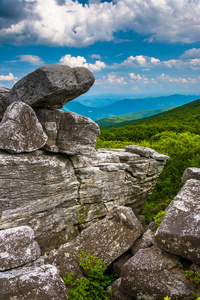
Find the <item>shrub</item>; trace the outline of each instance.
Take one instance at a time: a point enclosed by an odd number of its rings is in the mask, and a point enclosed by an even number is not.
[[[68,296],[69,300],[95,300],[100,299],[109,300],[108,296],[112,294],[112,290],[110,288],[107,292],[106,289],[117,277],[114,275],[106,275],[104,274],[107,268],[105,262],[101,259],[99,259],[91,255],[91,253],[86,253],[82,250],[80,254],[78,254],[80,261],[79,265],[83,271],[83,272],[86,277],[76,278],[78,279],[73,280],[74,274],[70,273],[67,277],[62,278],[67,286],[71,286],[68,289]]]

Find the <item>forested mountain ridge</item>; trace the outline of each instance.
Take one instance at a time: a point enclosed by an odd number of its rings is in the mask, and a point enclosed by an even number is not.
[[[172,105],[182,105],[190,102],[197,99],[199,96],[191,95],[187,95],[173,94],[175,95],[156,97],[143,98],[133,99],[123,99],[114,103],[109,104],[98,107],[93,107],[85,105],[76,101],[72,101],[67,103],[61,110],[67,111],[71,111],[82,115],[90,118],[95,121],[101,119],[120,115],[143,110],[151,110],[164,108],[168,107]]]
[[[101,130],[106,130],[111,128],[114,127],[116,128],[125,126],[133,123],[134,120],[138,121],[138,119],[141,119],[158,114],[175,108],[178,106],[173,105],[172,106],[165,108],[158,109],[154,110],[143,110],[130,113],[118,116],[107,118],[101,119],[96,121],[96,123],[100,126]]]
[[[146,140],[150,139],[153,136],[164,131],[172,131],[178,133],[185,132],[187,131],[192,133],[199,134],[200,132],[200,99],[194,101],[179,107],[173,109],[150,117],[135,121],[130,125],[123,127],[117,128],[113,128],[101,132],[100,139],[105,140],[131,141],[138,142],[145,139]]]
[[[170,157],[164,169],[159,178],[156,186],[152,194],[148,199],[143,208],[143,213],[150,222],[155,216],[155,218],[164,210],[179,191],[182,186],[181,177],[186,168],[191,167],[200,167],[200,99],[199,99],[192,102],[163,113],[133,122],[133,124],[118,128],[112,128],[108,130],[103,130],[98,139],[97,148],[122,148],[126,145],[131,144],[135,144],[151,148]]]

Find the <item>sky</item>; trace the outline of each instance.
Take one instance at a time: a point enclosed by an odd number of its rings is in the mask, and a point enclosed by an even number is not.
[[[47,64],[58,64],[67,65],[72,67],[83,66],[91,70],[96,78],[95,82],[88,95],[107,94],[161,94],[166,95],[175,93],[200,95],[200,0],[116,0],[112,1],[90,0],[77,1],[71,0],[0,0],[0,86],[12,87],[17,81],[37,68]]]

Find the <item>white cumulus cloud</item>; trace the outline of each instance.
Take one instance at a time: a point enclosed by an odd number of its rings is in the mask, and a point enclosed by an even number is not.
[[[62,57],[61,58],[59,62],[61,63],[59,64],[67,65],[71,67],[85,67],[91,70],[92,71],[100,71],[105,68],[106,68],[106,64],[104,62],[97,60],[94,64],[90,63],[87,63],[86,59],[84,57],[80,56],[74,57],[70,55],[72,54],[68,54]]]
[[[13,77],[15,76],[11,73],[8,74],[10,75],[0,75],[0,81],[13,81],[17,80],[17,77]]]
[[[18,55],[17,57],[21,58],[20,59],[20,61],[25,62],[32,63],[30,64],[36,65],[40,65],[44,63],[41,58],[35,55]]]
[[[93,44],[97,41],[110,41],[114,39],[114,33],[123,30],[132,30],[140,34],[147,34],[150,36],[149,41],[159,40],[164,41],[190,43],[199,41],[200,21],[200,0],[155,0],[116,0],[112,2],[102,2],[98,0],[89,1],[89,4],[83,5],[77,1],[69,0],[64,1],[52,0],[42,0],[28,1],[23,8],[22,1],[15,0],[15,9],[20,6],[20,19],[17,13],[15,19],[11,19],[7,12],[8,6],[4,7],[2,25],[0,31],[0,37],[3,42],[11,41],[16,44],[27,44],[31,43],[58,46],[64,46],[83,47]]]

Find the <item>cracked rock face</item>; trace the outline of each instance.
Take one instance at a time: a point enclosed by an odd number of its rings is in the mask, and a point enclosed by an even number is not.
[[[27,152],[31,152],[36,150],[42,147],[47,141],[47,137],[43,130],[43,129],[37,118],[36,114],[30,106],[22,102],[14,102],[7,108],[5,112],[2,120],[0,124],[0,149],[1,149],[16,153]]]
[[[93,152],[91,156],[87,155],[78,155],[68,156],[65,154],[57,154],[39,150],[31,153],[12,155],[4,151],[0,151],[0,186],[1,192],[0,197],[2,218],[1,218],[0,229],[7,229],[11,227],[26,225],[30,226],[35,232],[36,239],[40,245],[42,253],[58,248],[62,244],[69,242],[77,236],[80,231],[106,215],[113,206],[130,206],[137,214],[152,190],[160,173],[164,167],[165,161],[158,161],[154,159],[142,157],[132,153],[122,150],[102,150],[99,152]]]
[[[22,101],[28,104],[33,107],[51,108],[61,108],[68,102],[74,99],[89,90],[94,83],[95,79],[92,73],[87,69],[83,67],[70,68],[69,66],[59,65],[47,65],[41,67],[24,77],[15,84],[9,93],[9,102],[11,103],[15,101]]]
[[[43,127],[44,131],[48,137],[48,139],[44,147],[47,150],[53,152],[59,152],[68,154],[72,155],[79,154],[86,154],[94,151],[96,143],[97,136],[100,132],[99,126],[95,122],[88,118],[77,114],[72,112],[64,112],[60,110],[55,110],[35,109],[36,113],[39,120]]]
[[[8,270],[14,268],[18,267],[35,260],[40,256],[40,249],[38,243],[34,239],[34,231],[30,227],[26,226],[19,227],[12,228],[0,231],[0,271]]]
[[[188,179],[178,194],[170,204],[167,209],[167,211],[156,233],[156,241],[159,246],[163,249],[173,254],[182,256],[186,258],[195,263],[200,264],[200,181],[193,179]]]
[[[73,272],[77,277],[80,276],[81,272],[78,265],[79,261],[77,255],[83,248],[86,253],[91,253],[92,255],[105,261],[106,265],[108,266],[130,248],[135,241],[143,232],[143,228],[135,216],[131,208],[125,207],[114,207],[110,213],[103,219],[93,224],[81,232],[77,238],[70,243],[62,246],[56,251],[51,254],[47,259],[46,262],[56,265],[58,268],[61,276]]]
[[[9,104],[8,99],[7,97],[10,90],[9,88],[5,87],[0,87],[0,121],[3,117],[3,115],[5,111]]]
[[[177,257],[170,255],[159,249],[155,247],[151,247],[153,248],[142,249],[137,252],[134,256],[125,263],[122,269],[121,276],[121,284],[118,288],[123,290],[131,296],[138,296],[138,294],[146,294],[150,296],[155,300],[161,300],[167,295],[177,300],[184,300],[195,299],[191,294],[191,290],[195,292],[193,285],[187,280],[185,276],[185,272],[178,267],[179,260]]]
[[[0,299],[4,300],[8,299],[12,299],[29,300],[27,299],[42,300],[50,299],[59,300],[67,300],[67,290],[63,280],[59,277],[57,269],[51,265],[46,265],[39,267],[31,267],[23,268],[19,270],[14,270],[6,272],[0,272]]]

